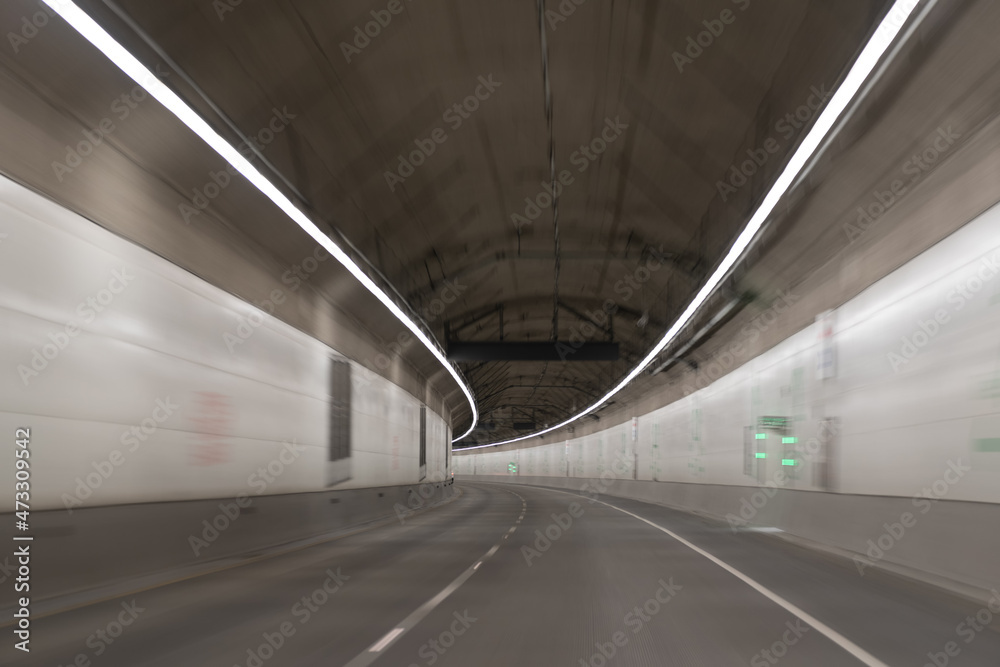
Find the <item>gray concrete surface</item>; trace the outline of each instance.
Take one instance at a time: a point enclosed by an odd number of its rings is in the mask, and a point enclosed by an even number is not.
[[[926,586],[875,571],[862,579],[849,562],[755,533],[734,533],[717,523],[660,506],[624,499],[606,499],[626,512],[549,488],[461,482],[461,497],[399,523],[382,525],[336,540],[35,620],[32,654],[16,656],[8,643],[0,649],[0,663],[22,665],[69,665],[80,655],[91,664],[169,667],[180,665],[410,666],[693,665],[865,665],[828,636],[832,632],[884,665],[924,665],[931,655],[944,655],[950,665],[994,665],[1000,652],[1000,625],[989,611],[991,626],[975,631],[964,624],[984,608]],[[121,619],[130,621],[110,645],[94,633]],[[770,598],[705,556],[712,555],[771,593]],[[790,612],[787,604],[812,618],[813,626]],[[440,593],[458,580],[461,584],[447,596]],[[307,612],[302,597],[311,597],[314,610]],[[384,642],[397,626],[407,630]],[[419,611],[417,623],[406,620]]]
[[[621,480],[602,481],[563,477],[483,476],[476,476],[475,480],[546,486],[578,492],[581,488],[601,489],[604,495],[650,502],[702,515],[725,524],[719,529],[779,529],[787,537],[797,538],[810,546],[846,557],[857,572],[866,574],[874,569],[885,569],[984,602],[992,598],[992,588],[1000,588],[1000,569],[996,554],[1000,552],[1000,533],[986,527],[1000,525],[1000,507],[994,504],[941,500],[915,505],[913,498],[858,495],[775,489],[768,496],[758,487]],[[904,513],[912,514],[913,526],[898,528]]]
[[[316,493],[252,496],[238,500],[233,497],[190,501],[108,506],[32,513],[32,532],[36,537],[32,559],[32,600],[36,603],[71,594],[85,599],[94,591],[143,586],[182,570],[188,573],[214,568],[218,562],[251,556],[263,550],[352,528],[368,522],[396,518],[397,506],[405,510],[438,502],[451,495],[451,485],[429,482],[424,485],[400,486]],[[0,515],[0,540],[10,545],[15,521],[9,513]],[[6,612],[13,601],[14,591],[5,584],[0,593],[0,610]],[[10,566],[9,552],[0,555],[0,566]]]

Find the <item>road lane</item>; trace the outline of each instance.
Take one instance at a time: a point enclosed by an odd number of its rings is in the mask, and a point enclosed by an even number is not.
[[[825,625],[887,665],[925,665],[955,641],[960,655],[949,657],[948,666],[996,665],[1000,647],[996,623],[965,641],[955,628],[980,607],[929,588],[882,573],[857,574],[850,562],[756,533],[732,532],[727,526],[655,505],[606,496],[594,504],[585,497],[553,489],[476,482],[460,484],[463,496],[410,518],[274,557],[38,619],[31,656],[18,655],[7,645],[0,654],[3,665],[71,665],[81,654],[93,666],[162,667],[215,664],[222,667],[321,666],[476,666],[729,665],[845,666],[866,664],[817,628]],[[704,555],[711,555],[774,594],[770,597]]]
[[[384,635],[383,620],[416,608],[502,538],[521,510],[521,502],[512,494],[497,489],[469,488],[455,501],[411,517],[402,524],[393,522],[331,542],[36,620],[31,654],[26,656],[6,645],[0,651],[0,664],[35,665],[70,665],[80,654],[93,665],[163,667],[182,665],[238,665],[257,664],[251,653],[274,653],[266,665],[298,665],[317,653],[327,656],[327,664],[343,664]],[[134,600],[142,611],[109,645],[94,633],[116,621],[122,603]],[[339,584],[325,585],[330,578],[329,570],[343,578],[338,591],[326,592]],[[283,624],[295,634],[280,638]],[[269,651],[267,637],[281,648]]]

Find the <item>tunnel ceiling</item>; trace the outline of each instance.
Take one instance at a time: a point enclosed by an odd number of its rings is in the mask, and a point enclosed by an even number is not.
[[[461,363],[479,401],[482,425],[473,439],[493,441],[559,421],[591,403],[634,366],[660,337],[728,246],[813,117],[820,93],[833,90],[888,5],[884,0],[681,2],[547,2],[544,57],[537,4],[531,0],[492,2],[246,0],[92,1],[80,4],[149,65],[171,59],[200,91],[178,76],[168,82],[218,127],[226,116],[246,135],[261,137],[261,152],[308,209],[348,238],[420,314],[440,341],[613,341],[620,345],[619,361]],[[229,217],[242,233],[266,248],[277,247],[294,230],[268,208]],[[565,172],[558,198],[558,239],[545,185],[551,181],[550,145],[557,176]],[[592,326],[606,302],[618,308],[605,326]],[[359,304],[353,307],[360,320],[380,318]],[[731,171],[743,163],[750,174],[745,183]],[[211,206],[222,206],[236,191],[226,191]],[[269,122],[279,131],[265,144]]]

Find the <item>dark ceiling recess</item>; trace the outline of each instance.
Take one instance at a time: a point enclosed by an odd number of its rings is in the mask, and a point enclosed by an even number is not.
[[[459,362],[524,361],[580,362],[587,361],[619,361],[619,347],[617,343],[597,342],[534,342],[468,342],[448,341],[448,360]]]
[[[733,4],[735,21],[691,63],[676,57],[705,30],[706,6],[701,0],[585,3],[563,18],[554,2],[406,3],[406,15],[349,58],[341,48],[370,17],[365,0],[244,2],[222,15],[206,0],[77,0],[92,16],[151,66],[169,59],[173,73],[167,83],[234,139],[274,134],[256,159],[312,216],[335,229],[334,237],[422,318],[438,341],[446,342],[477,398],[482,424],[460,446],[524,436],[524,424],[556,424],[587,408],[628,374],[674,322],[729,247],[818,112],[816,89],[834,89],[890,0],[781,0]],[[284,267],[300,266],[312,249],[235,185],[213,201],[201,224],[219,218],[225,234],[239,234]],[[329,261],[308,283],[387,342],[397,340],[391,316],[353,282],[339,279]],[[206,183],[208,168],[195,169],[145,134],[133,154],[148,157],[183,196]],[[392,342],[384,354],[407,356],[423,374],[440,373],[432,355]],[[464,434],[472,414],[455,399],[453,432]],[[267,129],[277,109],[291,120],[276,134]]]

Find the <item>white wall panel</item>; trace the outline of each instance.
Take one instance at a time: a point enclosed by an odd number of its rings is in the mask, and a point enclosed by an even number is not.
[[[329,347],[135,245],[5,179],[0,179],[0,215],[6,237],[0,247],[0,392],[0,432],[26,426],[32,429],[32,507],[42,509],[84,505],[96,505],[324,490],[329,435],[331,358],[341,358]],[[350,479],[334,488],[355,488],[419,482],[419,401],[406,391],[353,363]],[[443,478],[447,428],[441,417],[428,410],[427,470]],[[3,469],[13,468],[12,448],[4,448]],[[152,418],[165,415],[157,403],[178,406],[160,422]],[[145,422],[149,426],[139,441],[130,432]],[[286,441],[302,449],[282,455]],[[5,497],[0,508],[12,509],[12,497]],[[67,323],[78,325],[79,333],[67,334]],[[116,450],[118,465],[106,463]],[[109,284],[116,274],[126,278]]]
[[[843,305],[835,314],[836,375],[828,380],[817,377],[819,325],[809,326],[705,388],[674,403],[639,417],[638,479],[747,486],[773,480],[780,470],[788,478],[778,485],[807,490],[828,490],[821,475],[823,456],[816,453],[824,418],[839,422],[832,449],[833,490],[846,493],[909,497],[917,494],[944,475],[954,461],[973,468],[947,490],[947,499],[1000,503],[1000,208],[994,208]],[[568,441],[571,477],[597,478],[622,451],[622,435],[629,452],[631,424],[623,424]],[[750,476],[744,473],[744,428],[756,433],[760,416],[786,417],[793,444],[784,445],[774,432],[752,446],[769,457],[755,462]],[[781,457],[787,448],[797,465],[781,466]],[[907,341],[913,346],[909,360],[903,354]],[[631,478],[631,468],[617,478]],[[480,454],[487,461],[497,453]]]

